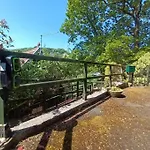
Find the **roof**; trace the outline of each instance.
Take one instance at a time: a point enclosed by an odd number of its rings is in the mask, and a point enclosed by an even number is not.
[[[34,48],[25,52],[22,53],[34,54],[38,53],[40,50],[40,44],[38,42],[38,45]],[[27,58],[20,58],[21,64],[22,66],[30,60]]]

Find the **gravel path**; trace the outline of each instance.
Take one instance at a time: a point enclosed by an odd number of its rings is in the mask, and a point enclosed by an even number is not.
[[[124,90],[123,94],[125,95],[124,98],[111,98],[100,105],[96,107],[76,120],[75,118],[71,120],[58,123],[53,126],[49,127],[43,132],[35,136],[29,138],[19,143],[19,145],[23,145],[25,150],[45,150],[43,149],[50,150],[99,150],[97,149],[104,150],[149,150],[150,148],[150,103],[150,88],[142,88],[131,87],[133,88],[128,88]]]

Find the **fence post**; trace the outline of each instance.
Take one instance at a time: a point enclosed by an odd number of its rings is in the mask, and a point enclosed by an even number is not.
[[[4,139],[5,139],[6,135],[5,134],[5,130],[4,117],[4,102],[1,95],[0,96],[0,141]],[[1,93],[3,92],[1,91],[0,91]]]
[[[129,81],[133,87],[134,79],[134,73],[130,72],[129,75]]]
[[[83,92],[83,97],[86,101],[87,97],[87,63],[84,63],[84,79]]]
[[[91,81],[89,86],[90,88],[90,95],[92,91],[92,84]]]
[[[5,141],[6,136],[5,132],[5,128],[4,115],[4,100],[2,94],[3,96],[3,92],[2,79],[2,73],[0,69],[0,141],[1,143],[4,139]],[[1,64],[1,60],[0,62]]]
[[[134,73],[131,73],[131,81],[133,87],[134,81]]]
[[[76,90],[77,94],[77,99],[79,96],[79,81],[77,81],[77,92]]]
[[[8,94],[7,96],[8,93],[5,88],[3,89],[1,85],[1,79],[0,81],[0,142],[4,141],[8,135],[10,131],[10,130],[7,123],[6,122],[5,106],[6,100],[7,102]]]
[[[110,74],[109,79],[110,83],[109,84],[111,88],[112,86],[112,66],[111,65],[109,66],[110,70]]]
[[[120,67],[121,79],[123,81],[125,79],[123,71],[123,66]]]
[[[72,94],[71,92],[71,97],[73,100],[73,93],[74,87],[72,83],[71,86],[71,90]]]

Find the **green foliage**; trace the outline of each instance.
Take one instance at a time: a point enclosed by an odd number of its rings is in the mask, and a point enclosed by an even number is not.
[[[103,57],[106,56],[105,60],[107,58],[108,60],[106,61],[110,61],[115,62],[121,64],[126,64],[130,62],[131,60],[132,62],[133,54],[134,54],[132,50],[131,51],[130,46],[132,43],[132,38],[127,36],[122,36],[116,39],[112,39],[107,41],[105,49],[105,55],[103,56],[104,55],[100,56]]]
[[[57,48],[59,49],[49,48],[42,48],[43,54],[47,56],[58,57],[67,57],[69,54],[69,52],[63,49]]]
[[[134,58],[135,61],[138,61],[139,57],[140,58],[148,52],[150,51],[150,47],[147,46],[145,47],[140,48],[138,54],[137,52]]]
[[[139,86],[140,85],[147,85],[148,79],[147,81],[147,77],[141,77],[143,76],[139,77],[135,77],[134,82],[134,84]]]
[[[72,42],[79,40],[91,42],[97,44],[101,43],[101,45],[104,41],[103,36],[115,30],[115,34],[120,36],[120,35],[124,34],[133,36],[135,40],[135,43],[142,35],[142,37],[141,41],[145,41],[149,38],[145,35],[149,30],[149,24],[148,19],[150,11],[148,5],[150,5],[150,1],[146,0],[143,2],[140,0],[126,1],[122,0],[120,1],[116,0],[112,2],[113,1],[107,0],[109,1],[95,1],[97,0],[92,1],[86,0],[88,1],[78,0],[68,0],[68,8],[66,14],[66,19],[64,23],[61,28],[61,32],[62,32],[66,34],[70,37],[69,41]],[[142,22],[139,21],[142,20]]]
[[[74,63],[56,62],[47,61],[43,60],[39,61],[31,60],[30,61],[22,66],[21,75],[21,84],[31,83],[46,81],[64,79],[69,78],[73,78],[81,74],[80,70],[81,72],[82,67]],[[19,88],[12,91],[10,97],[11,100],[22,99],[24,100],[28,98],[35,99],[39,99],[41,94],[42,95],[44,94],[45,96],[55,94],[57,93],[52,90],[54,89],[58,90],[60,85],[59,84],[57,85],[53,85],[46,87],[42,87],[38,88],[34,87],[23,89],[25,88]],[[43,54],[46,56],[68,57],[69,57],[69,53],[63,49],[57,49],[47,48],[43,48]],[[20,51],[18,52],[29,50],[28,48],[24,48],[19,50],[16,49],[15,51]],[[14,103],[12,107],[13,107],[17,106],[20,102],[21,101]]]
[[[110,70],[110,66],[106,66],[105,69],[105,75],[110,75],[112,71],[112,74],[121,74],[122,70],[120,66],[111,66],[111,72]],[[120,75],[116,76],[112,76],[111,81],[114,82],[118,81],[118,82],[122,80],[122,76]],[[110,86],[110,78],[109,77],[105,77],[104,82],[105,80],[104,85],[106,87]],[[114,62],[109,62],[109,64],[117,64]]]
[[[12,51],[17,52],[25,52],[32,49],[33,48],[21,48],[19,49],[12,49]]]
[[[148,66],[150,66],[150,52],[145,53],[143,56],[142,56],[135,62],[132,64],[136,66],[136,67],[135,70],[136,68],[135,74],[142,72],[142,70],[143,70]]]
[[[33,82],[42,81],[54,80],[70,78],[76,77],[82,74],[83,70],[83,66],[82,66],[79,64],[74,63],[58,62],[45,61],[45,60],[38,61],[30,60],[29,62],[24,65],[23,66],[21,74],[21,78],[23,79],[23,83]],[[44,48],[43,48],[43,55],[48,56],[56,57],[60,57],[71,58],[70,55],[71,54],[63,49]],[[22,49],[25,50],[27,49]],[[21,51],[20,49],[19,51]]]
[[[121,88],[114,86],[112,87],[111,87],[110,91],[115,92],[122,92],[123,90]]]
[[[95,12],[96,9],[100,11],[101,11],[102,8],[106,9],[103,6],[100,10],[100,5],[103,4],[99,1],[96,1],[97,5],[95,5],[95,2],[84,1],[80,0],[69,0],[68,3],[68,9],[66,15],[66,19],[60,30],[62,32],[68,35],[70,38],[69,37],[69,42],[71,42],[75,43],[76,47],[82,51],[86,52],[88,51],[87,56],[89,56],[88,60],[91,59],[95,59],[95,55],[100,54],[104,49],[104,45],[103,47],[104,41],[102,26],[101,25],[104,21],[102,21],[102,14],[101,15],[97,12]],[[103,15],[105,15],[104,13],[103,11]]]
[[[78,49],[74,49],[74,51],[73,49],[69,55],[69,58],[79,60],[85,60],[87,55],[89,54],[85,51],[84,50],[82,51]]]
[[[113,62],[124,64],[131,63],[140,57],[138,55],[142,55],[144,51],[140,52],[142,48],[149,45],[150,25],[149,19],[150,11],[149,7],[150,5],[150,1],[148,0],[143,1],[139,0],[127,0],[129,1],[120,0],[110,1],[112,0],[95,1],[97,0],[92,1],[88,0],[84,1],[85,0],[68,0],[68,5],[65,22],[62,25],[60,31],[68,35],[69,37],[69,42],[74,43],[75,47],[75,51],[73,50],[72,54],[74,58],[78,58],[81,59],[94,61],[96,60],[102,63],[110,61],[115,61]]]
[[[137,61],[136,61],[132,64],[136,66],[135,69],[135,74],[134,72],[135,78],[135,84],[140,85],[140,84],[143,85],[147,85],[150,79],[149,80],[150,72],[150,52],[145,52],[150,50],[149,46],[148,48],[147,46],[146,48],[141,50],[141,53],[138,53],[136,57],[137,59],[138,57]]]

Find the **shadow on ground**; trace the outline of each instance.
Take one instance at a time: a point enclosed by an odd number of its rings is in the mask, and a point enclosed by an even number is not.
[[[121,94],[121,95],[116,98],[125,98],[127,97],[123,94]]]
[[[73,129],[77,124],[77,123],[76,119],[72,119],[68,121],[65,121],[61,122],[56,125],[55,125],[47,130],[48,131],[45,131],[36,149],[37,150],[45,150],[49,140],[52,132],[53,130],[60,131],[66,131],[65,134],[63,145],[63,150],[71,150],[72,148],[72,139]]]
[[[52,128],[51,126],[47,131],[45,131],[36,149],[37,150],[45,150],[51,135],[52,131],[52,130],[61,131],[65,131],[64,141],[63,142],[63,146],[62,150],[71,150],[72,148],[72,141],[73,129],[78,123],[76,119],[80,117],[94,108],[100,104],[104,102],[110,98],[110,96],[109,96],[104,99],[86,108],[85,108],[80,112],[69,118],[68,118],[65,120],[55,124]]]
[[[65,150],[76,149],[90,149],[88,150],[102,149],[104,150],[109,149],[113,150],[120,149],[134,149],[138,150],[145,149],[149,149],[150,145],[150,118],[149,120],[150,112],[150,100],[149,89],[141,88],[129,88],[124,90],[124,94],[127,95],[120,98],[111,98],[106,102],[104,103],[107,99],[98,102],[88,106],[79,112],[64,120],[63,120],[52,126],[46,131],[50,133],[48,141],[44,140],[45,144],[38,141],[42,141],[41,134],[33,149],[32,150],[36,149],[39,145],[43,145],[42,149],[61,149]],[[24,140],[25,141],[20,143],[23,145],[25,144],[27,147],[27,150],[31,148],[27,146],[32,142]],[[34,142],[37,136],[34,136],[33,138]],[[103,104],[97,107],[95,107],[102,103]],[[102,115],[100,114],[102,109]],[[58,131],[64,131],[62,132],[56,132]]]
[[[73,128],[78,124],[77,119],[94,108],[99,105],[101,104],[110,98],[110,96],[107,96],[106,98],[94,103],[93,103],[87,107],[82,108],[82,110],[80,110],[76,113],[61,121],[54,124],[55,125],[48,126],[48,129],[45,130],[44,131],[42,127],[41,129],[37,131],[35,127],[35,131],[31,131],[33,132],[25,138],[20,140],[22,140],[22,141],[28,138],[28,137],[36,135],[42,132],[44,132],[42,136],[38,145],[36,145],[35,149],[38,150],[45,150],[49,140],[50,140],[51,136],[53,130],[58,131],[65,131],[65,134],[63,144],[63,150],[71,150],[72,148],[72,142]],[[19,143],[15,142],[13,146],[16,147]]]

